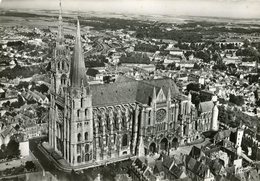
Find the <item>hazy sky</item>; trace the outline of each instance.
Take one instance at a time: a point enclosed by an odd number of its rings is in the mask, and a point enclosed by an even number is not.
[[[63,8],[66,10],[71,10],[107,12],[123,13],[150,14],[175,15],[209,16],[229,17],[244,18],[260,18],[260,0],[62,0]],[[49,9],[58,9],[59,0],[0,0],[1,4],[0,5],[1,7],[12,8],[26,8]]]

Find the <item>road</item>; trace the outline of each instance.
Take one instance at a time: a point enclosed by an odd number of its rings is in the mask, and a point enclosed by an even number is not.
[[[128,167],[131,165],[132,161],[130,160],[123,161],[115,163],[110,164],[106,166],[102,166],[85,170],[82,171],[74,174],[68,173],[63,172],[57,169],[56,168],[53,163],[51,163],[39,149],[37,145],[41,142],[46,141],[47,141],[45,137],[45,141],[44,139],[38,138],[39,139],[34,139],[30,140],[29,145],[31,151],[41,164],[44,169],[54,175],[58,180],[63,181],[91,181],[95,180],[92,178],[96,178],[97,174],[99,173],[103,175],[103,180],[106,181],[111,181],[118,172],[123,173],[122,172],[126,173]]]
[[[71,174],[62,172],[55,168],[55,167],[45,156],[38,148],[37,145],[44,139],[40,138],[36,138],[38,139],[33,139],[29,141],[29,146],[31,151],[41,164],[45,170],[46,171],[48,171],[57,177],[58,180],[65,181],[74,181],[74,180],[71,176]]]

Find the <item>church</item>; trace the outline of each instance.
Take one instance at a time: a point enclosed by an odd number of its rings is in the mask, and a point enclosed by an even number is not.
[[[122,76],[117,79],[116,82],[108,84],[90,85],[86,75],[85,61],[82,50],[80,24],[78,19],[77,24],[73,54],[71,54],[65,44],[63,33],[61,9],[60,10],[58,25],[58,34],[54,51],[53,59],[51,63],[51,85],[50,92],[51,98],[49,116],[49,145],[72,166],[83,166],[89,164],[113,160],[117,161],[134,156],[144,156],[151,153],[169,152],[170,149],[175,149],[180,145],[193,142],[201,138],[202,132],[218,129],[218,110],[216,100],[212,102],[212,106],[206,117],[202,114],[198,117],[198,112],[191,100],[191,94],[187,96],[181,93],[173,80],[168,78],[149,80],[137,80]]]

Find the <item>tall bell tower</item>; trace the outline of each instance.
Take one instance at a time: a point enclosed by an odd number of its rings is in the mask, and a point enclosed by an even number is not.
[[[61,0],[60,0],[59,7],[60,7],[59,11],[58,24],[58,30],[55,47],[53,51],[53,58],[51,62],[51,76],[50,99],[49,122],[49,143],[56,151],[60,151],[64,155],[64,151],[62,141],[64,137],[63,129],[64,125],[63,123],[64,119],[64,100],[65,96],[66,88],[70,83],[69,79],[70,71],[70,52],[67,48],[64,42],[63,31],[62,13]]]
[[[61,0],[60,1],[60,6],[58,22],[58,30],[56,42],[56,45],[54,49],[54,55],[51,67],[52,75],[52,88],[55,93],[59,95],[64,96],[64,88],[68,86],[69,84],[70,63],[70,52],[67,48],[64,42],[63,30],[62,13]]]
[[[76,33],[74,50],[71,63],[70,78],[70,85],[67,90],[67,95],[65,101],[66,108],[65,109],[68,114],[64,116],[68,126],[66,126],[67,139],[69,143],[67,146],[67,150],[69,150],[69,154],[65,158],[70,164],[74,166],[92,162],[93,158],[93,119],[92,96],[86,74],[86,70],[83,53],[81,41],[81,37],[79,20],[77,20],[77,29]]]

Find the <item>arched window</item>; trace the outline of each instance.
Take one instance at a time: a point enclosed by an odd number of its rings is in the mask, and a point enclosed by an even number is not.
[[[79,143],[77,146],[77,153],[79,154],[81,151],[81,147]]]
[[[151,123],[151,111],[149,111],[148,114],[148,125],[152,124]]]
[[[61,84],[64,85],[65,85],[66,81],[66,75],[64,73],[61,77]]]
[[[127,126],[126,121],[126,117],[124,115],[122,118],[122,126],[125,128]]]
[[[86,144],[85,147],[85,153],[88,153],[89,151],[89,144]]]
[[[85,109],[85,116],[87,116],[87,111],[89,110]]]
[[[83,107],[83,103],[84,99],[82,97],[81,99],[81,109]]]
[[[86,162],[90,160],[90,158],[89,154],[86,154],[85,156],[85,160]]]
[[[122,146],[127,146],[128,143],[127,134],[124,134],[122,140]]]
[[[81,156],[78,156],[77,158],[77,162],[80,163],[81,163]]]
[[[77,110],[77,117],[81,116],[80,115],[80,110]]]
[[[116,141],[116,134],[114,134],[114,144]]]
[[[106,135],[106,146],[108,146],[108,143],[109,139],[108,135]]]
[[[64,70],[65,66],[63,61],[62,64],[62,70]]]
[[[102,126],[100,121],[98,124],[99,133],[103,132],[102,131]]]
[[[85,132],[85,140],[88,140],[88,132]]]
[[[82,141],[81,140],[81,133],[78,133],[77,138],[78,142]]]
[[[173,129],[173,123],[170,123],[170,129]]]

